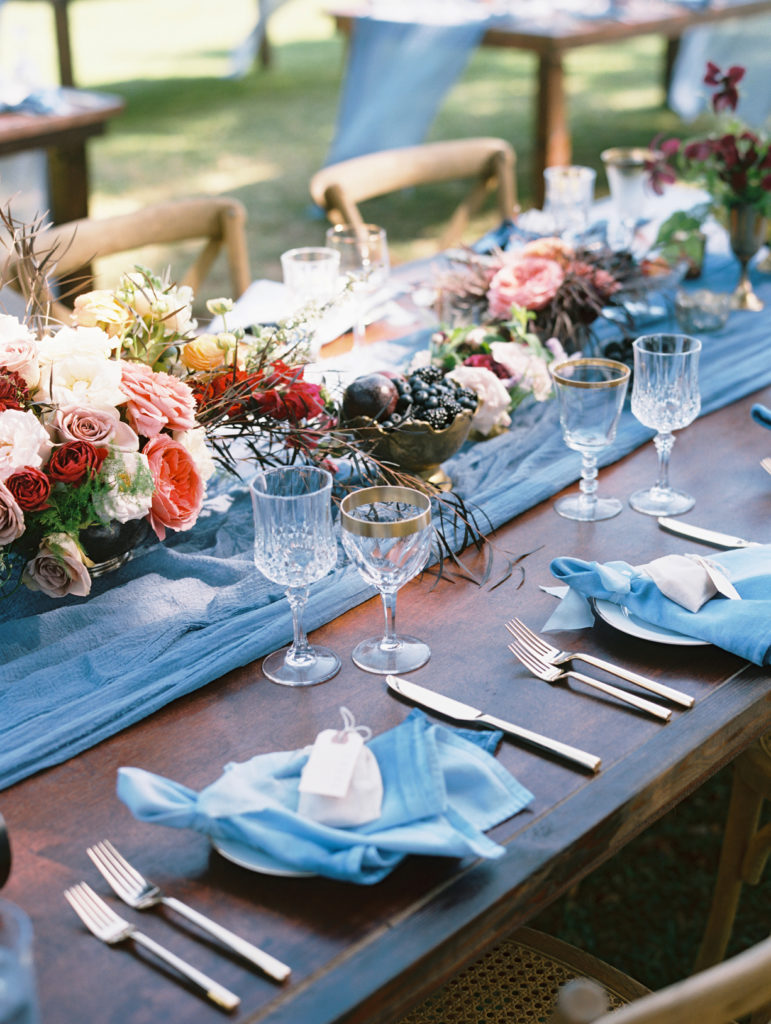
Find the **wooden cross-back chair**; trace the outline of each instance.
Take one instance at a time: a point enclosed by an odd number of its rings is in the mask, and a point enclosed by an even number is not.
[[[311,197],[326,213],[332,223],[359,227],[365,220],[357,205],[369,199],[411,187],[445,181],[472,179],[471,190],[454,212],[438,243],[439,250],[459,244],[470,219],[479,211],[490,191],[497,191],[498,210],[502,219],[514,217],[516,198],[514,149],[505,140],[494,138],[473,138],[462,140],[445,141],[372,153],[325,167],[314,175],[310,184]]]
[[[575,947],[543,933],[524,928],[473,965],[452,979],[445,987],[402,1019],[401,1024],[537,1024],[702,1024],[729,1024],[739,1017],[752,1014],[750,1024],[766,1024],[771,1018],[771,937],[727,961],[654,993],[613,967]],[[572,979],[583,980],[575,999],[567,998]]]
[[[55,280],[62,283],[62,291],[65,298],[69,286],[81,291],[90,286],[91,264],[96,259],[121,253],[130,253],[148,246],[200,241],[204,244],[183,277],[175,276],[176,283],[191,285],[196,296],[221,249],[228,261],[232,299],[238,298],[251,282],[245,230],[246,211],[242,203],[232,198],[219,197],[172,201],[145,207],[134,212],[105,218],[86,218],[50,227],[39,233],[35,241],[35,252],[40,255],[51,253]],[[51,317],[69,323],[70,309],[51,293],[39,297],[50,302]],[[11,260],[8,272],[10,285],[29,298],[29,284]]]

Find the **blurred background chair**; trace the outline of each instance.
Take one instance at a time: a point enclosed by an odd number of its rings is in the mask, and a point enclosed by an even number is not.
[[[771,937],[718,966],[654,993],[618,970],[577,948],[548,935],[529,929],[521,929],[401,1020],[401,1024],[535,1024],[539,1022],[563,1024],[728,1024],[737,1017],[752,1013],[752,1024],[765,1024],[771,1011]]]
[[[45,288],[39,298],[50,301],[52,317],[69,323],[69,310],[63,299],[92,288],[92,264],[94,260],[118,254],[132,253],[150,246],[176,245],[186,242],[204,242],[185,273],[173,276],[176,283],[190,285],[197,296],[219,253],[223,250],[227,260],[232,299],[238,298],[251,282],[245,230],[246,210],[237,199],[218,197],[166,202],[108,218],[86,218],[47,228],[36,236],[34,249],[40,258],[50,253],[50,262],[56,266],[53,275],[59,287],[59,296]],[[29,299],[32,287],[20,262],[12,259],[7,271],[9,284]],[[128,264],[121,271],[130,271],[134,264]]]
[[[489,192],[496,191],[498,209],[501,219],[512,219],[516,211],[515,152],[506,140],[493,138],[472,138],[467,140],[446,141],[382,151],[347,160],[324,168],[314,175],[310,184],[311,195],[333,224],[361,225],[366,219],[359,210],[359,203],[404,189],[431,183],[468,179],[472,181],[471,190],[455,210],[437,245],[439,250],[458,244],[470,219],[480,210]]]
[[[771,801],[771,733],[767,733],[738,757],[733,764],[733,781],[716,880],[707,924],[696,961],[696,970],[702,970],[723,959],[726,952],[744,883],[754,885],[758,883],[771,851],[771,823],[760,826],[763,801]]]

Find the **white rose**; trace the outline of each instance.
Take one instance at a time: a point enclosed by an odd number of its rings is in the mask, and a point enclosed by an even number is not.
[[[0,365],[20,375],[29,388],[36,388],[40,373],[38,361],[38,342],[26,326],[20,323],[16,317],[0,314]]]
[[[105,521],[117,521],[123,523],[144,517],[150,510],[154,488],[152,477],[147,458],[142,454],[137,452],[113,450],[103,463],[100,472],[100,479],[108,484],[109,491],[94,496],[93,501],[94,508],[98,516]]]
[[[206,442],[206,432],[202,426],[188,431],[173,431],[172,436],[174,440],[179,442],[185,447],[192,457],[199,474],[204,481],[208,480],[215,471],[215,463]]]
[[[62,327],[56,333],[44,337],[40,343],[39,354],[41,362],[53,362],[65,357],[77,355],[94,357],[99,356],[107,360],[110,356],[113,346],[112,341],[105,331],[98,327],[80,327]]]
[[[72,537],[64,533],[57,533],[44,538],[35,557],[28,563],[22,575],[22,581],[30,590],[39,590],[51,597],[57,598],[72,594],[78,596],[88,596],[91,586],[91,579],[83,560],[82,553]]]
[[[103,409],[117,406],[126,402],[127,398],[121,389],[121,367],[119,361],[108,359],[95,344],[89,351],[87,345],[84,350],[58,353],[49,360],[49,348],[42,363],[39,387],[35,395],[37,400],[61,406],[83,406]],[[97,328],[81,328],[82,331],[96,331],[109,341],[106,334]]]
[[[451,371],[447,376],[463,387],[472,389],[477,395],[479,402],[472,421],[472,429],[485,436],[496,430],[507,428],[511,421],[508,412],[511,397],[502,382],[492,371],[484,367],[460,366]]]
[[[51,446],[48,433],[43,425],[31,411],[7,409],[0,413],[0,480],[5,480],[16,471],[25,467],[40,468],[47,456]]]

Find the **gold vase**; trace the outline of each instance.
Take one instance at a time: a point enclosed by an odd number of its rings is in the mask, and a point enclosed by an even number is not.
[[[749,205],[737,205],[728,208],[728,226],[731,249],[740,263],[741,270],[739,282],[733,296],[733,308],[760,312],[764,307],[763,302],[753,291],[748,271],[748,263],[764,243],[768,225],[765,217],[755,208]]]

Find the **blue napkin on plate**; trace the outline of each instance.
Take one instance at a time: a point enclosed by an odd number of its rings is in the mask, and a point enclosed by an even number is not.
[[[754,420],[761,425],[771,429],[771,410],[762,404],[756,403],[751,410],[751,415]]]
[[[501,737],[501,732],[464,730],[433,724],[416,708],[402,724],[370,740],[369,746],[377,760],[385,787],[381,817],[357,828],[331,828],[298,815],[298,780],[311,748],[259,755],[246,762],[227,765],[221,778],[198,793],[178,783],[137,768],[119,768],[117,794],[139,820],[198,831],[217,839],[236,841],[263,852],[288,867],[358,884],[372,884],[381,880],[409,854],[458,857],[500,858],[506,850],[485,836],[485,831],[523,809],[534,797],[497,762],[492,754]]]
[[[655,583],[638,569],[621,560],[602,564],[563,556],[553,560],[550,567],[554,576],[583,596],[608,600],[625,607],[632,613],[647,622],[711,643],[760,665],[771,665],[771,545],[755,545],[748,548],[710,554],[709,559],[720,567],[740,594],[741,600],[730,600],[718,595],[707,602],[696,612],[690,612],[661,593]]]

